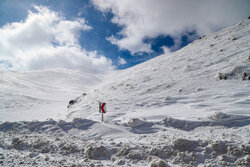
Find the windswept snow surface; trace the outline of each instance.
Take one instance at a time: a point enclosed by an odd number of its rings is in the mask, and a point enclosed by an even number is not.
[[[174,53],[159,56],[146,62],[128,69],[114,72],[103,80],[96,78],[96,84],[80,83],[81,79],[73,81],[65,81],[63,76],[63,81],[55,79],[61,72],[56,73],[51,79],[46,79],[46,85],[51,87],[45,88],[40,84],[43,77],[37,74],[37,80],[33,78],[30,86],[23,78],[33,76],[20,73],[12,74],[19,80],[1,79],[6,91],[0,94],[13,101],[17,100],[16,104],[3,102],[1,106],[10,106],[8,110],[1,111],[1,117],[4,112],[9,113],[11,109],[19,105],[20,111],[24,115],[33,111],[39,114],[40,110],[44,110],[45,104],[39,101],[41,107],[38,111],[35,107],[25,108],[36,104],[33,97],[47,97],[44,99],[59,99],[61,105],[65,100],[64,108],[55,115],[51,109],[50,119],[37,121],[3,122],[0,126],[0,164],[6,166],[137,166],[249,166],[250,162],[250,21],[249,19],[203,38]],[[98,101],[107,102],[107,111],[104,115],[104,122],[100,122],[101,115],[98,111]],[[76,103],[65,111],[68,102],[75,93]],[[32,99],[24,97],[18,100],[22,93],[32,95]],[[59,105],[52,103],[53,109],[57,110]],[[54,85],[60,86],[64,89],[54,89]],[[35,94],[39,88],[43,90]],[[41,95],[48,90],[46,96]],[[64,77],[67,71],[62,71]],[[19,93],[13,94],[13,90]],[[21,81],[22,85],[17,85]],[[54,83],[58,80],[58,85]],[[8,94],[10,90],[12,94]]]
[[[98,110],[98,100],[107,102],[108,113],[105,116],[107,122],[122,122],[132,117],[140,118],[150,120],[158,120],[168,116],[183,119],[195,119],[207,116],[214,112],[221,112],[230,114],[245,115],[250,116],[250,81],[247,79],[242,82],[242,72],[250,73],[250,20],[245,20],[231,27],[205,37],[176,52],[159,56],[146,62],[126,70],[116,72],[111,79],[107,80],[88,93],[87,96],[82,97],[80,102],[69,110],[68,118],[80,117],[92,119],[98,121],[100,116],[96,111]],[[227,75],[228,80],[219,80],[219,73]]]
[[[94,76],[87,74],[82,74],[79,72],[73,70],[59,69],[53,69],[51,70],[45,70],[28,72],[10,71],[0,71],[0,121],[9,121],[34,120],[45,120],[49,118],[59,119],[61,115],[65,114],[69,100],[73,99],[77,96],[79,96],[82,92],[86,92],[91,86],[100,82],[102,78],[98,76]]]

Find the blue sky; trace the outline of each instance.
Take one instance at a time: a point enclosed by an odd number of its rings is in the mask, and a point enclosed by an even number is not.
[[[192,1],[144,0],[140,1],[124,0],[44,0],[0,0],[0,69],[32,70],[50,68],[68,68],[79,69],[85,71],[99,73],[103,68],[110,70],[127,68],[152,58],[161,54],[175,51],[198,39],[200,35],[208,34],[230,25],[248,17],[250,4],[248,0],[230,1],[221,0],[220,2],[214,0],[208,1]],[[46,26],[47,22],[50,26]]]

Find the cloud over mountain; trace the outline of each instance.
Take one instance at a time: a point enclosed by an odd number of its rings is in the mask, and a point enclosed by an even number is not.
[[[34,6],[34,11],[29,10],[27,18],[19,22],[15,22],[9,23],[2,27],[0,27],[0,68],[6,69],[6,68],[18,70],[33,70],[51,68],[60,68],[77,69],[85,72],[94,73],[99,73],[104,70],[111,70],[115,67],[112,66],[112,61],[101,55],[99,55],[97,51],[88,51],[82,48],[79,42],[79,38],[81,31],[87,31],[93,28],[87,24],[84,18],[77,18],[73,20],[68,20],[58,13],[53,11],[46,7],[42,6]]]
[[[137,1],[131,0],[92,0],[92,2],[96,8],[105,13],[111,11],[114,15],[112,22],[122,27],[122,30],[117,34],[107,38],[111,43],[118,46],[122,50],[129,50],[132,54],[136,53],[145,52],[149,53],[152,52],[151,45],[150,43],[145,43],[144,38],[155,38],[160,35],[171,35],[175,40],[175,44],[178,45],[181,36],[185,33],[191,31],[195,31],[200,35],[207,34],[228,26],[238,21],[248,17],[250,8],[250,1],[246,0],[240,0],[236,1],[232,0],[197,0],[178,0],[174,1],[168,0],[154,0],[156,1],[146,0]]]

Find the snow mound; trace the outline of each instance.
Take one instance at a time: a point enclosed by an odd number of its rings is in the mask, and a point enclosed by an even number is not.
[[[218,165],[225,166],[235,166],[239,165],[246,166],[249,164],[250,142],[238,144],[239,140],[242,135],[236,133],[231,136],[238,135],[235,140],[228,140],[227,135],[233,132],[228,131],[216,132],[216,137],[210,138],[201,138],[210,131],[205,131],[204,134],[193,132],[188,136],[183,134],[179,136],[175,135],[171,136],[171,131],[166,131],[163,133],[157,133],[149,135],[138,136],[137,134],[131,135],[125,140],[116,133],[116,136],[104,135],[105,136],[98,135],[93,138],[94,133],[93,129],[95,124],[87,130],[78,129],[77,126],[73,129],[65,131],[62,129],[55,131],[49,131],[40,129],[33,132],[29,130],[22,129],[16,128],[10,128],[0,132],[0,160],[3,166],[9,166],[15,164],[26,166],[32,165],[43,166],[105,166],[115,165],[132,166],[194,166],[210,166]],[[192,136],[197,136],[197,139],[188,139]],[[224,133],[225,140],[219,139]],[[99,125],[104,123],[95,123]]]
[[[108,150],[103,146],[89,146],[88,148],[87,146],[86,152],[86,156],[90,159],[109,159],[109,155],[110,157]]]
[[[135,127],[144,126],[145,124],[149,124],[147,122],[137,118],[132,118],[126,123],[124,124],[130,127]]]
[[[213,121],[208,120],[204,120],[204,121],[201,120],[197,121],[183,120],[177,119],[170,117],[165,118],[164,120],[160,122],[160,124],[169,127],[171,127],[187,131],[193,130],[196,128],[206,126],[223,126],[228,128],[235,127],[241,127],[245,126],[250,125],[250,118],[249,116],[231,115],[219,112],[216,112],[211,115],[207,117]]]
[[[207,118],[209,118],[213,120],[219,120],[223,119],[230,118],[230,115],[224,113],[218,112],[216,112],[212,114]]]
[[[86,130],[94,124],[97,122],[94,122],[94,121],[86,119],[75,118],[72,122],[67,122],[63,120],[58,121],[58,122],[51,119],[46,121],[34,121],[28,122],[30,121],[14,122],[5,122],[1,124],[0,125],[0,131],[5,132],[7,132],[11,130],[16,129],[24,131],[29,130],[27,131],[34,132],[47,132],[64,131],[66,132],[72,129],[75,129]]]
[[[154,158],[151,162],[150,167],[170,167],[167,163],[167,162],[159,158]]]

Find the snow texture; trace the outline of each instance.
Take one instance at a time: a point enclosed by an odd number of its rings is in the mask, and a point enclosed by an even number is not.
[[[101,76],[88,76],[77,72],[60,69],[32,72],[0,71],[0,112],[1,116],[0,133],[0,165],[5,166],[105,166],[144,166],[157,167],[180,166],[250,166],[250,82],[249,78],[250,72],[250,20],[248,19],[196,41],[177,52],[165,54],[128,69],[113,72],[105,77]],[[107,111],[104,115],[104,122],[101,122],[101,115],[98,111],[99,101],[107,103]]]

